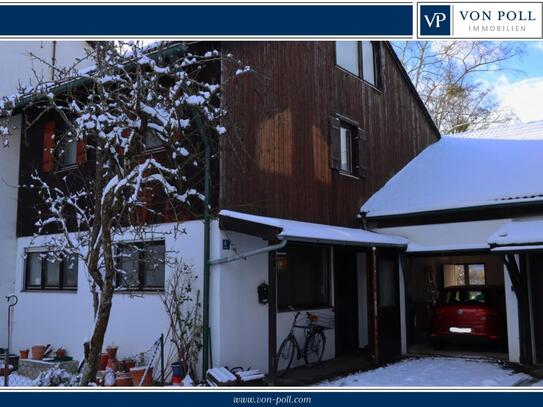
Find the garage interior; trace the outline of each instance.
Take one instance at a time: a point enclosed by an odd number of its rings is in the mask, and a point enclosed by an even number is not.
[[[448,342],[437,349],[433,348],[430,334],[432,321],[433,309],[445,287],[457,285],[489,285],[498,286],[497,292],[504,305],[505,303],[504,278],[504,269],[503,260],[499,255],[479,254],[445,254],[441,255],[431,254],[423,254],[411,255],[404,258],[403,265],[405,284],[407,350],[409,354],[457,356],[484,356],[507,360],[508,356],[505,307],[498,312],[503,312],[504,328],[503,339],[496,344],[473,341],[460,341]]]

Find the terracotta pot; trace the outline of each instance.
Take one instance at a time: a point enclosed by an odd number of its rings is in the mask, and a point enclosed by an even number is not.
[[[61,348],[59,348],[58,350],[57,348],[56,354],[55,352],[56,358],[61,359],[65,358],[66,354],[66,353],[65,349]]]
[[[112,369],[114,371],[118,371],[119,369],[119,362],[115,359],[111,359],[110,357],[107,362],[106,368]]]
[[[116,359],[117,355],[118,347],[107,347],[106,350],[109,359]]]
[[[32,359],[35,360],[42,360],[44,356],[45,351],[47,347],[48,346],[40,345],[34,345],[36,346],[32,346],[31,351],[32,349]]]
[[[100,354],[99,365],[99,370],[105,370],[108,362],[108,354],[106,353],[102,353]]]
[[[23,359],[28,359],[29,355],[29,349],[24,349],[26,350],[21,350],[19,351],[20,355],[20,358]]]
[[[115,386],[122,386],[126,387],[129,386],[133,386],[132,374],[128,373],[121,373],[119,374],[118,374],[116,379]]]
[[[130,369],[130,372],[134,386],[140,386],[140,381],[142,386],[153,386],[153,381],[152,377],[153,373],[153,368],[149,368],[142,382],[142,377],[145,373],[146,367],[135,367]]]
[[[136,363],[134,360],[130,359],[124,359],[121,363],[122,369],[127,372],[130,372],[130,369],[134,367],[135,367]]]

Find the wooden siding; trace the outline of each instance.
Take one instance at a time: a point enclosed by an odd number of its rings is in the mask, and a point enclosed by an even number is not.
[[[222,45],[223,50],[255,69],[255,73],[235,78],[227,84],[223,104],[230,114],[226,123],[230,133],[223,139],[221,170],[220,207],[256,214],[321,223],[353,226],[357,224],[356,215],[361,204],[409,161],[439,137],[419,103],[387,45],[380,43],[381,91],[335,65],[335,42],[229,42]],[[340,114],[358,123],[366,132],[368,140],[368,176],[363,179],[342,175],[330,168],[329,116]],[[223,74],[230,72],[230,66],[223,66]]]

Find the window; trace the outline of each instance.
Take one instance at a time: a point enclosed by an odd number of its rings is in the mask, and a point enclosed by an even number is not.
[[[445,264],[443,269],[444,277],[444,287],[457,286],[484,285],[485,283],[485,264]]]
[[[140,290],[160,290],[164,289],[165,281],[165,242],[140,242],[142,243],[124,244],[118,245],[117,249],[118,259],[117,286],[127,289]]]
[[[86,144],[85,140],[78,140],[73,135],[68,132],[63,135],[63,129],[55,120],[49,120],[43,124],[43,141],[42,164],[42,172],[47,173],[57,170],[60,170],[85,163],[87,159],[86,148]]]
[[[144,146],[146,150],[154,149],[158,148],[163,147],[163,142],[153,129],[147,129],[144,133],[144,142],[145,146]]]
[[[45,251],[35,251],[27,250],[26,255],[26,263],[25,290],[77,290],[78,273],[77,258],[73,256],[62,258],[58,258]]]
[[[353,156],[352,152],[353,148],[353,132],[351,128],[343,125],[340,129],[340,139],[341,161],[341,170],[352,174],[353,169],[356,165],[353,161]]]
[[[62,167],[72,166],[77,164],[77,140],[70,140],[65,142],[61,151],[60,152],[60,162]]]
[[[306,309],[330,306],[330,282],[329,249],[323,247],[304,245],[289,244],[286,249],[284,256],[283,267],[278,268],[277,277],[277,285],[278,307],[281,310],[288,310],[290,306],[299,309]]]
[[[341,67],[359,77],[359,46],[357,41],[336,41],[336,64]]]
[[[379,50],[378,43],[369,41],[363,41],[359,42],[353,41],[336,41],[336,64],[347,71],[376,87],[379,87]]]
[[[365,131],[358,127],[357,123],[353,121],[338,115],[331,118],[330,125],[330,140],[331,146],[330,150],[331,158],[331,167],[343,174],[352,175],[356,177],[363,178],[367,176],[367,169],[366,164],[367,160],[366,145],[367,141]]]

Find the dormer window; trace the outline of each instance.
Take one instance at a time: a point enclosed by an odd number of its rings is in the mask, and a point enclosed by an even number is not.
[[[375,87],[380,87],[379,78],[379,43],[368,41],[336,41],[336,62],[337,66],[360,78]]]

